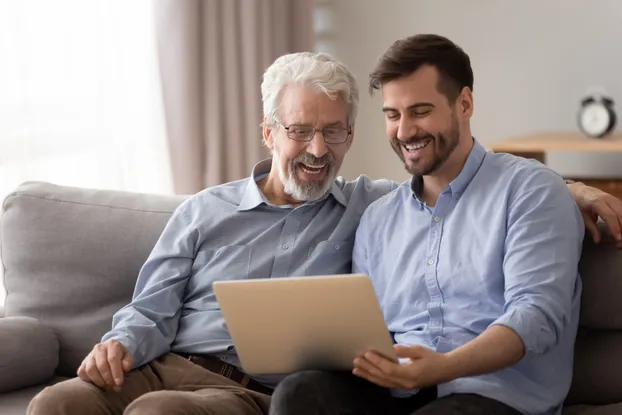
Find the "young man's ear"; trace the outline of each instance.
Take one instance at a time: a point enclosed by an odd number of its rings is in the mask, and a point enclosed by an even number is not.
[[[263,135],[263,141],[264,145],[272,151],[274,147],[274,140],[273,131],[274,129],[272,125],[271,126],[267,116],[264,116],[263,119],[262,129]]]
[[[458,100],[459,109],[460,115],[464,118],[469,119],[472,117],[474,109],[473,94],[469,87],[464,87],[460,93]]]

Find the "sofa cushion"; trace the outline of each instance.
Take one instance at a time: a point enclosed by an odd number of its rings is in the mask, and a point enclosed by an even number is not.
[[[622,401],[622,331],[595,330],[582,328],[578,333],[576,341],[574,371],[572,383],[566,402],[568,404],[593,404],[597,405],[618,403]]]
[[[35,319],[28,317],[10,317],[8,318],[0,318],[0,393],[11,391],[45,382],[52,378],[58,363],[59,343],[53,331]]]
[[[599,226],[604,239],[598,244],[594,244],[590,234],[586,232],[586,236],[584,244],[579,268],[583,283],[583,289],[581,309],[580,326],[594,329],[622,330],[622,277],[622,250],[616,248],[613,238],[608,228],[604,223],[600,221]]]
[[[5,306],[6,316],[28,316],[37,319],[56,332],[60,346],[60,358],[57,374],[74,377],[80,363],[105,332],[111,328],[111,315],[130,301],[139,270],[149,254],[172,212],[184,198],[179,196],[151,195],[117,191],[87,189],[61,186],[38,182],[30,182],[24,184],[5,198],[0,223],[0,242],[7,294]]]

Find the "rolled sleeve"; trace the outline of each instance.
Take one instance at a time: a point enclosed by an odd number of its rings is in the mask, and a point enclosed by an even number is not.
[[[113,316],[112,330],[105,334],[101,340],[115,339],[124,345],[132,355],[135,367],[141,366],[168,351],[176,335],[183,298],[192,267],[197,239],[197,231],[191,224],[187,211],[187,203],[183,203],[173,214],[139,273],[132,301]]]
[[[581,214],[564,181],[553,172],[545,168],[526,173],[509,201],[509,207],[504,262],[505,300],[504,313],[492,324],[507,326],[516,332],[522,340],[527,354],[544,354],[559,343],[562,334],[571,320],[574,305],[578,307],[581,289],[578,266],[585,229]]]

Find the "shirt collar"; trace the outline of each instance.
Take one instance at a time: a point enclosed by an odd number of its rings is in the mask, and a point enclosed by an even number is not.
[[[268,200],[259,188],[257,182],[266,175],[270,173],[272,164],[272,159],[270,158],[257,163],[253,168],[242,199],[237,209],[239,211],[251,210],[263,203],[269,204]],[[347,201],[345,196],[336,181],[333,181],[329,194],[333,196],[335,200],[345,207],[347,206]],[[323,198],[315,202],[311,202],[311,204],[324,200]]]
[[[483,161],[486,154],[486,149],[473,137],[473,145],[465,164],[460,173],[448,186],[453,198],[458,199],[469,184],[479,169]],[[411,180],[411,190],[418,201],[423,202],[420,198],[423,185],[423,176],[413,176]]]

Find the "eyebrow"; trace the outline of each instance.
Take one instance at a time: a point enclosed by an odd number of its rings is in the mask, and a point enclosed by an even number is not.
[[[435,107],[434,104],[427,102],[421,102],[419,103],[413,104],[407,107],[406,110],[409,111],[424,107]],[[383,105],[382,110],[384,112],[394,111],[397,112],[397,110],[393,108],[384,106]]]
[[[340,121],[334,121],[336,122],[329,123],[324,126],[326,127],[343,127],[344,125],[345,124]]]
[[[344,123],[340,121],[333,121],[335,122],[328,123],[323,126],[325,127],[344,127]],[[312,125],[308,123],[298,122],[294,122],[289,125],[311,126]]]

